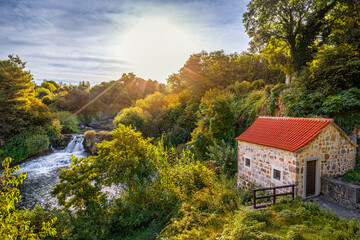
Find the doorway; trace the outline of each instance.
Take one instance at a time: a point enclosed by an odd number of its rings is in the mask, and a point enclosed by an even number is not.
[[[317,195],[320,193],[320,172],[319,159],[317,158],[315,159],[307,159],[305,162],[305,181],[304,185],[305,189],[305,197],[309,197]]]

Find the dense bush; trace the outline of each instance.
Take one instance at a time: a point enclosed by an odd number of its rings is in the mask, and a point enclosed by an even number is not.
[[[209,161],[210,161],[215,164],[216,168],[220,170],[221,174],[224,174],[230,177],[232,177],[236,174],[238,166],[237,148],[236,146],[232,146],[228,144],[223,140],[219,143],[215,142],[213,146],[209,146],[207,149],[207,154]]]
[[[62,111],[60,112],[59,113],[59,120],[62,126],[62,133],[75,133],[79,132],[78,123],[79,125],[76,115],[69,113],[71,112]]]
[[[27,130],[11,138],[7,141],[5,145],[0,146],[0,159],[4,160],[7,156],[13,158],[13,164],[17,164],[22,160],[44,150],[48,147],[50,142],[48,136],[46,132],[43,128],[38,127],[34,127]]]
[[[274,205],[268,209],[260,210],[250,210],[242,207],[235,214],[229,224],[224,226],[223,232],[220,234],[219,239],[307,239],[359,239],[360,235],[360,222],[354,219],[349,222],[336,216],[335,213],[327,211],[316,205],[311,203],[299,201],[295,201],[291,203],[282,203]]]

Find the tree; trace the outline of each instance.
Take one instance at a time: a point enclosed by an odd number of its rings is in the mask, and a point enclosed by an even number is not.
[[[269,61],[269,68],[278,69],[280,69],[282,72],[286,74],[286,79],[285,83],[288,84],[290,83],[290,79],[293,74],[293,67],[291,61],[290,53],[288,45],[283,41],[275,39],[269,41],[269,42],[266,46],[262,51],[261,55],[266,59]]]
[[[187,61],[177,74],[170,75],[167,81],[173,91],[179,91],[185,89],[190,90],[196,98],[200,99],[205,93],[207,91],[214,88],[222,89],[238,81],[247,81],[252,82],[259,79],[264,79],[267,84],[274,84],[279,81],[283,81],[284,77],[279,70],[268,69],[268,61],[257,54],[225,54],[223,50],[221,51],[207,52],[203,51],[199,53],[191,55]]]
[[[198,121],[197,126],[191,134],[193,139],[187,144],[193,147],[199,157],[204,157],[208,147],[214,145],[215,142],[224,140],[226,144],[233,145],[234,141],[235,128],[234,127],[235,123],[235,119],[233,110],[231,105],[231,101],[233,96],[225,91],[214,89],[215,90],[208,91],[202,99],[199,108],[199,116],[200,120]]]
[[[289,47],[291,59],[295,72],[300,72],[306,63],[312,59],[312,54],[314,50],[313,45],[319,35],[328,21],[327,17],[329,13],[337,4],[338,0],[323,1],[321,0],[293,0],[289,1],[279,0],[251,0],[247,7],[248,11],[244,15],[244,20],[246,31],[252,39],[250,44],[253,49],[262,49],[272,40],[277,40],[284,41]]]
[[[24,70],[26,63],[21,61],[18,56],[8,55],[9,59],[0,61],[0,111],[1,115],[0,122],[0,138],[4,138],[3,140],[21,131],[25,127],[26,123],[24,119],[30,107],[35,94],[33,80],[32,76],[29,71]]]

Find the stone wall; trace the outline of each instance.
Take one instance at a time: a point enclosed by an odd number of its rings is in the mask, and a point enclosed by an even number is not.
[[[355,157],[356,153],[356,149],[354,145],[349,142],[339,131],[335,126],[329,125],[316,137],[317,138],[301,152],[298,154],[297,163],[298,175],[296,180],[298,184],[297,188],[299,196],[305,197],[304,192],[305,163],[305,159],[319,158],[320,163],[321,167],[321,177],[337,177],[343,175],[347,171],[354,168],[356,162]]]
[[[359,204],[360,204],[360,186],[354,184],[338,178],[338,179],[327,177],[323,177],[322,179],[321,192],[323,195],[333,198],[337,202],[349,205],[355,206]]]
[[[238,184],[244,186],[244,182],[247,183],[251,183],[267,187],[291,184],[294,184],[296,179],[296,153],[288,151],[270,147],[249,143],[248,142],[238,141]],[[272,167],[276,167],[282,170],[282,179],[280,182],[272,179]],[[250,169],[244,166],[244,162],[245,156],[251,159],[251,165]],[[289,189],[283,189],[287,191]]]

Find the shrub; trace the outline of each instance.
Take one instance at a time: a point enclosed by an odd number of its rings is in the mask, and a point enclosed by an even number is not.
[[[112,137],[111,136],[110,132],[108,131],[99,131],[99,133],[97,134],[99,137],[99,141],[102,142],[103,140],[107,140],[110,141]]]
[[[256,80],[251,83],[251,89],[254,90],[259,90],[265,87],[265,81],[262,79],[258,79],[260,80]]]
[[[50,143],[49,140],[48,136],[44,135],[35,135],[28,137],[26,140],[26,144],[28,151],[28,155],[32,155],[43,150],[48,147]]]
[[[1,183],[2,185],[0,193],[0,238],[3,239],[43,239],[49,236],[54,236],[56,232],[52,225],[57,219],[53,219],[48,222],[43,222],[36,230],[35,226],[30,223],[26,217],[27,216],[26,211],[20,210],[15,210],[15,204],[21,199],[20,192],[16,187],[24,181],[26,174],[22,173],[16,176],[13,175],[18,169],[20,167],[8,168],[12,160],[10,158],[6,158],[2,163],[2,166],[4,170],[0,176]]]
[[[13,158],[13,164],[17,164],[22,160],[31,156],[45,149],[49,146],[49,138],[46,133],[44,129],[40,127],[34,127],[24,131],[17,135],[9,139],[4,145],[0,147],[0,159],[4,159],[7,157]]]
[[[59,119],[62,126],[62,133],[75,133],[79,132],[78,123],[78,121],[76,115],[69,113],[71,112],[62,111],[60,112],[59,113]]]
[[[87,142],[93,142],[95,139],[95,131],[93,130],[89,130],[85,132],[84,133],[84,137]]]
[[[40,87],[41,88],[37,88],[36,91],[36,97],[40,99],[44,98],[46,96],[50,96],[51,94],[50,90],[46,88]]]
[[[220,169],[220,172],[225,174],[229,176],[229,177],[233,177],[237,171],[237,149],[236,147],[232,147],[223,140],[220,142],[215,142],[213,146],[209,146],[207,149],[207,155],[210,161],[215,164],[217,169]]]

